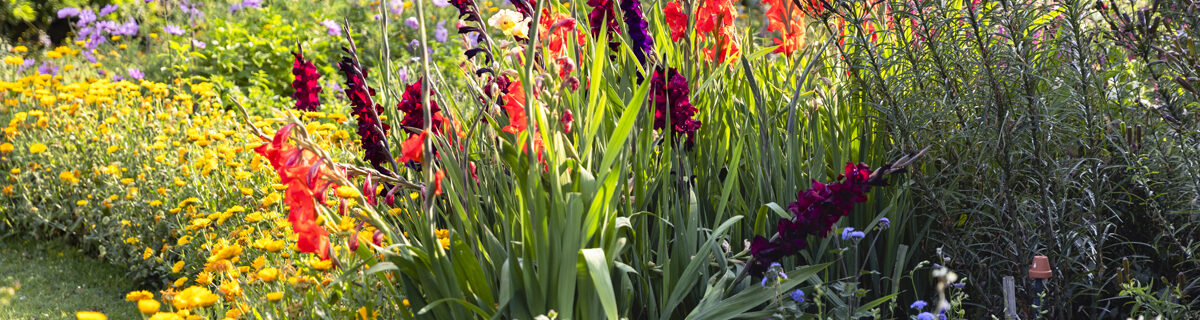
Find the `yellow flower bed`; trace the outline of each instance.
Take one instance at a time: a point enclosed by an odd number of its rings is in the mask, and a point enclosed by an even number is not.
[[[157,292],[130,293],[131,307],[155,319],[189,318],[199,315],[212,319],[233,318],[258,310],[288,311],[273,309],[283,297],[304,297],[333,280],[335,269],[330,262],[311,259],[297,254],[277,174],[251,149],[265,142],[238,124],[241,114],[208,83],[179,78],[167,83],[81,79],[76,73],[54,76],[34,75],[0,83],[0,125],[5,125],[0,140],[0,202],[0,225],[29,234],[77,238],[84,248],[113,263],[130,267],[130,277],[149,287],[166,288]],[[307,123],[312,140],[338,151],[357,148],[343,129],[346,118],[341,112],[294,114]],[[324,221],[329,230],[344,230],[335,235],[335,249],[347,254],[345,237],[354,232],[355,218],[345,217],[340,221]],[[273,132],[283,121],[253,117],[255,125]],[[358,195],[351,187],[334,192],[338,196]],[[371,229],[356,231],[370,235]]]

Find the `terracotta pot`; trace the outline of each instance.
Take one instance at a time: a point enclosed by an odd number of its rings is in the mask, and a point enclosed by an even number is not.
[[[1048,257],[1039,255],[1034,257],[1033,263],[1028,273],[1030,278],[1039,279],[1047,279],[1051,277],[1052,273],[1048,259]]]

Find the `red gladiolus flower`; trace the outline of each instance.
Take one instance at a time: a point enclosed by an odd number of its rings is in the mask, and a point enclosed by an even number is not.
[[[435,191],[434,195],[441,195],[442,193],[442,180],[444,179],[445,175],[445,174],[444,170],[439,169],[435,174],[434,181]]]
[[[688,18],[682,9],[682,5],[674,0],[667,3],[664,9],[665,20],[670,30],[671,37],[673,42],[677,42],[686,35],[688,22]]]
[[[276,133],[272,141],[253,149],[267,159],[280,176],[281,183],[287,186],[285,193],[284,202],[289,208],[288,220],[292,225],[293,231],[298,237],[297,246],[301,252],[318,254],[323,259],[328,259],[329,249],[328,232],[316,222],[316,206],[314,199],[320,201],[326,190],[333,186],[333,182],[327,179],[327,175],[339,174],[332,169],[324,166],[313,152],[299,148],[286,142],[295,124],[291,124],[283,127]]]
[[[731,0],[704,0],[702,5],[696,12],[696,32],[701,41],[706,39],[705,33],[714,38],[714,47],[703,49],[709,59],[717,58],[718,62],[734,61],[728,57],[738,55],[740,51],[736,38],[736,31],[733,24],[738,14]]]
[[[421,87],[424,79],[420,79],[406,88],[396,108],[405,114],[400,123],[403,127],[418,130],[424,130],[424,113],[421,103]],[[422,163],[424,142],[430,132],[423,131],[410,133],[409,137],[401,144],[401,155],[400,162],[414,161],[418,163]],[[437,102],[430,99],[431,127],[432,133],[440,136],[444,134],[445,125],[448,121],[441,113]],[[430,94],[431,98],[436,93],[431,90]]]
[[[418,163],[422,163],[424,141],[428,134],[427,130],[420,133],[411,135],[406,140],[401,143],[401,156],[398,161],[402,163],[406,163],[410,161],[414,161]]]
[[[568,109],[569,110],[564,110],[562,117],[560,118],[560,122],[565,133],[570,134],[573,120],[573,116],[572,112]]]
[[[586,35],[580,30],[576,29],[576,20],[569,15],[561,13],[552,13],[549,8],[543,8],[539,29],[540,35],[544,42],[549,53],[548,59],[552,61],[558,60],[563,54],[562,50],[566,41],[574,31],[577,44],[586,44]]]
[[[779,46],[774,52],[788,55],[789,57],[804,45],[805,37],[805,30],[804,15],[801,9],[792,2],[788,0],[765,0],[771,6],[767,13],[769,23],[768,30],[780,33],[782,37],[773,39],[774,43]]]
[[[294,76],[294,80],[290,86],[295,90],[292,96],[296,101],[294,109],[306,111],[315,111],[320,107],[319,94],[322,90],[319,83],[320,74],[313,63],[304,59],[302,53],[292,53],[295,57],[292,70]]]
[[[525,108],[526,98],[520,80],[514,79],[508,85],[507,92],[503,97],[505,101],[503,107],[508,114],[509,118],[509,125],[502,128],[503,131],[514,134],[518,134],[527,129],[527,116]]]

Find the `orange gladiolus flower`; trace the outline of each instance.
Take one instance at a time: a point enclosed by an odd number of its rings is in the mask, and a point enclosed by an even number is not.
[[[503,131],[514,134],[518,134],[527,128],[527,116],[525,108],[526,98],[520,80],[514,79],[508,84],[507,92],[504,96],[505,103],[503,107],[509,116],[509,125],[502,128]]]
[[[328,259],[329,249],[328,232],[316,222],[316,209],[314,200],[323,201],[323,193],[334,184],[327,179],[326,175],[338,174],[332,169],[324,166],[314,153],[287,143],[287,139],[295,125],[290,124],[278,130],[272,141],[255,148],[256,152],[267,158],[280,177],[281,183],[287,186],[284,202],[289,206],[288,221],[292,223],[293,231],[298,237],[297,246],[301,252],[316,253],[323,259]]]

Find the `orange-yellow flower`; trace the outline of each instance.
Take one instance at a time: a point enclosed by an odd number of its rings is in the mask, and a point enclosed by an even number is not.
[[[135,291],[129,292],[126,296],[126,301],[134,302],[146,299],[153,299],[154,295],[147,291],[144,290],[140,291]]]
[[[98,312],[90,311],[81,311],[76,313],[77,320],[107,320],[107,316],[102,313]]]
[[[271,282],[277,279],[278,275],[278,269],[274,268],[265,268],[258,271],[257,274],[258,278],[266,282]]]
[[[172,304],[176,309],[190,309],[198,307],[206,307],[211,306],[217,302],[219,297],[208,289],[203,287],[191,286],[178,293],[173,299]]]
[[[137,306],[140,312],[147,315],[156,313],[161,306],[159,302],[153,299],[145,299],[137,301]]]

